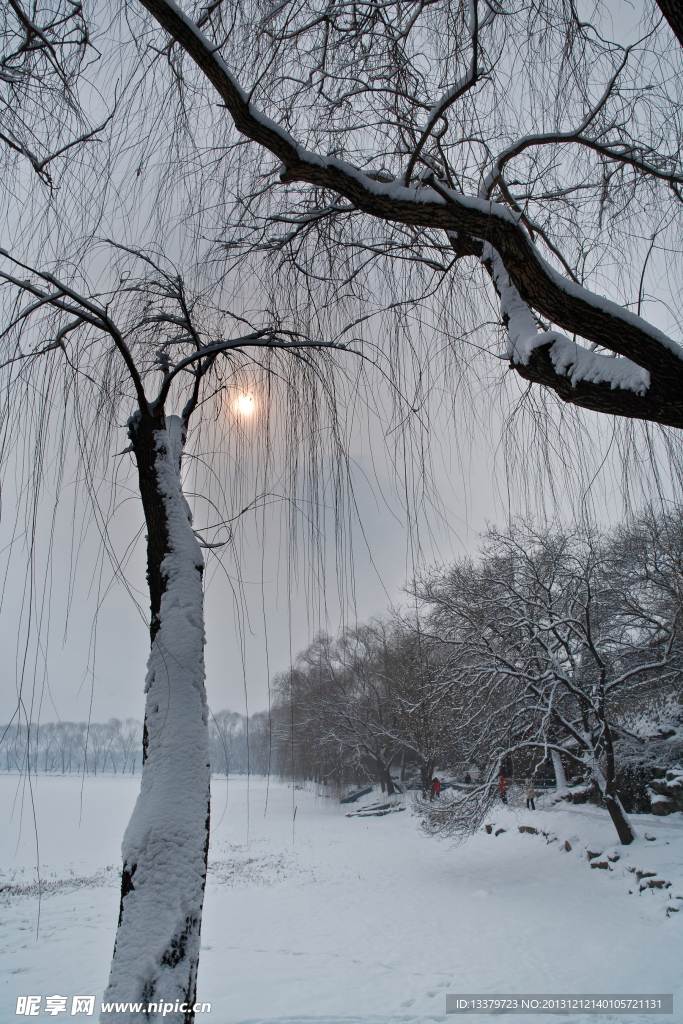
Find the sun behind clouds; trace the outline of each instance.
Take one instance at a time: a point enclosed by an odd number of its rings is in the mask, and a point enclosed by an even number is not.
[[[237,399],[236,406],[237,411],[242,415],[249,416],[254,412],[255,404],[253,398],[247,395],[242,395]]]

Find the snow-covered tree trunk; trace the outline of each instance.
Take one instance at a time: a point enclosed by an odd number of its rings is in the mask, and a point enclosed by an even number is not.
[[[151,649],[146,680],[147,697],[143,746],[144,762],[140,794],[123,840],[123,873],[119,925],[105,1003],[143,1003],[145,1009],[103,1012],[101,1020],[127,1024],[144,1021],[187,1022],[194,1020],[201,920],[208,850],[210,774],[206,699],[204,681],[203,559],[180,482],[180,462],[185,432],[179,417],[137,417],[130,419],[129,431],[137,462],[148,533],[148,578],[151,600]],[[148,1003],[158,1003],[158,1012],[147,1013]]]
[[[624,809],[618,794],[616,783],[614,759],[610,731],[605,722],[602,738],[605,749],[605,772],[601,767],[590,740],[586,737],[587,752],[584,760],[599,788],[606,806],[619,837],[620,842],[624,845],[629,845],[638,836]]]
[[[620,799],[616,779],[616,768],[611,730],[608,723],[604,718],[604,702],[600,701],[600,713],[603,720],[602,738],[605,755],[605,784],[603,794],[606,805],[619,836],[620,842],[624,845],[629,845],[637,836],[636,830],[628,817]]]
[[[603,797],[608,811],[619,836],[620,842],[624,845],[629,845],[638,836],[624,809],[615,787],[608,787],[603,793]]]
[[[560,752],[556,750],[551,751],[552,760],[556,781],[557,791],[562,790],[566,788],[567,783],[561,756]]]

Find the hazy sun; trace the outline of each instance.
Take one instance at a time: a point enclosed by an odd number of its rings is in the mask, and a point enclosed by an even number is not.
[[[254,400],[249,396],[243,395],[238,398],[236,405],[238,412],[243,415],[250,415],[254,410]]]

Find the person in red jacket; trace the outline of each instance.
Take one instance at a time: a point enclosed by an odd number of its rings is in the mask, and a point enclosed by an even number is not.
[[[430,801],[439,796],[442,788],[441,784],[438,778],[433,777],[429,785],[429,797]]]
[[[507,793],[508,783],[506,778],[501,774],[499,782],[499,785],[501,797],[503,803],[507,804]]]

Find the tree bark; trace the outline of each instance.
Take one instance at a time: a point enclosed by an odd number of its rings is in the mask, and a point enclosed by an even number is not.
[[[679,43],[683,46],[683,3],[679,0],[655,0],[677,38]]]
[[[430,795],[435,764],[434,760],[428,760],[421,763],[420,767],[421,781],[423,793],[425,795]]]
[[[607,809],[617,832],[620,842],[624,845],[629,845],[635,839],[637,834],[626,814],[617,793],[613,764],[610,772],[609,757],[606,775],[601,769],[594,753],[590,753],[586,759],[586,765],[590,768],[593,779],[599,787]]]
[[[180,465],[184,433],[179,417],[137,417],[130,420],[129,431],[138,466],[140,487],[148,533],[148,579],[151,603],[151,650],[148,663],[141,791],[123,840],[123,868],[119,924],[105,1003],[142,1003],[140,1010],[102,1012],[101,1020],[118,1024],[147,1024],[158,1021],[187,1024],[194,1020],[201,920],[208,853],[210,776],[206,697],[204,684],[203,555],[192,530],[190,510],[181,490]],[[158,1009],[146,1012],[150,1002]]]
[[[395,794],[395,788],[391,774],[390,767],[381,757],[378,757],[375,762],[379,777],[381,789],[382,792],[385,792],[390,796]]]
[[[601,413],[654,422],[681,429],[683,425],[683,399],[681,393],[683,361],[677,375],[670,379],[678,381],[678,391],[667,384],[656,373],[652,375],[652,384],[643,396],[626,389],[612,387],[608,382],[596,383],[581,380],[573,384],[569,377],[558,374],[550,358],[551,343],[534,349],[527,364],[511,362],[511,366],[517,374],[526,380],[552,389],[566,403]]]
[[[567,787],[566,778],[562,762],[560,751],[553,750],[551,753],[555,776],[556,780],[556,784],[558,791]]]
[[[616,769],[611,731],[608,723],[603,718],[603,731],[602,738],[605,751],[606,765],[604,796],[606,805],[618,834],[620,841],[623,845],[629,845],[636,837],[636,833],[628,818],[619,798],[616,781]]]
[[[620,842],[624,845],[630,845],[636,837],[636,833],[625,812],[618,795],[605,792],[603,795],[609,813],[618,834]]]

